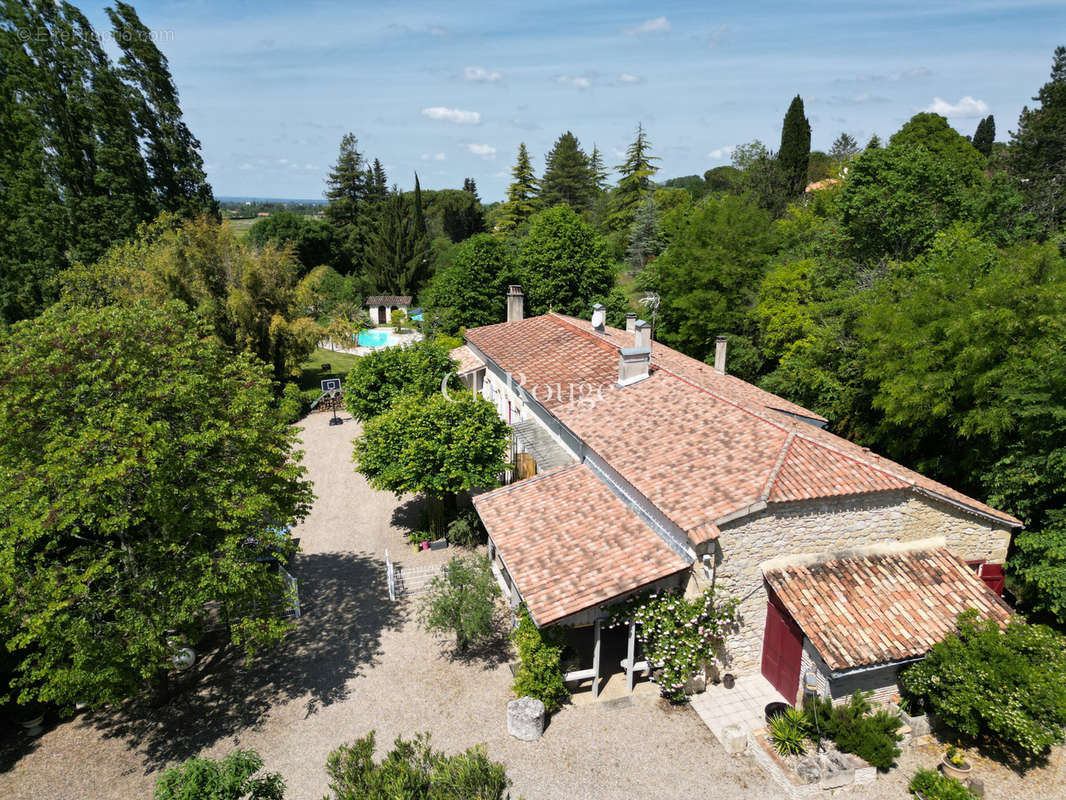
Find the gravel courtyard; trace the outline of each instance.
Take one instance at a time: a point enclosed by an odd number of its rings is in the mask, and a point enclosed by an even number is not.
[[[398,524],[410,506],[372,489],[351,469],[351,442],[359,428],[351,419],[330,429],[326,413],[307,418],[302,436],[317,499],[311,515],[295,531],[303,550],[296,563],[304,615],[294,636],[250,670],[221,663],[195,696],[176,701],[160,711],[85,715],[49,730],[0,777],[0,796],[9,800],[126,800],[150,797],[159,770],[195,754],[222,756],[237,747],[257,749],[270,769],[283,773],[291,800],[320,800],[328,789],[323,765],[330,750],[375,728],[380,746],[399,736],[429,730],[437,747],[452,752],[483,742],[491,758],[504,762],[514,783],[512,796],[528,798],[768,798],[780,796],[759,767],[745,757],[729,757],[689,708],[671,709],[652,697],[575,706],[556,714],[541,741],[525,744],[507,736],[504,720],[511,676],[506,664],[452,662],[445,644],[417,628],[410,605],[389,602],[384,577],[384,548],[414,566],[444,553],[415,554],[404,543]]]

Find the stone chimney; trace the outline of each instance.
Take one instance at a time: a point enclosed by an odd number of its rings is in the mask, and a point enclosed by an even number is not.
[[[648,377],[651,358],[651,347],[620,348],[619,372],[618,381],[619,386],[626,386],[640,381]]]
[[[507,322],[521,321],[524,316],[524,296],[520,285],[510,285],[507,295]]]
[[[599,332],[604,332],[605,326],[605,318],[606,308],[601,304],[597,303],[593,307],[591,322],[593,329]]]
[[[630,333],[634,333],[637,320],[637,315],[633,312],[629,312],[626,316],[626,331]]]
[[[639,319],[634,322],[634,346],[638,348],[648,348],[650,353],[651,343],[651,326],[648,322]]]
[[[716,343],[714,369],[716,372],[724,374],[726,371],[727,341],[727,337],[723,335],[719,335],[716,339]]]

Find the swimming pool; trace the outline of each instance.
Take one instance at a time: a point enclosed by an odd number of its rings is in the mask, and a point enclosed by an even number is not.
[[[357,339],[358,344],[365,347],[378,348],[396,344],[396,340],[392,336],[387,330],[364,330],[359,332]]]

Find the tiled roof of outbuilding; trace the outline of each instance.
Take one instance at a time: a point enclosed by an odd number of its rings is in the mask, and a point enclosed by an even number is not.
[[[364,307],[385,305],[398,306],[410,306],[412,301],[412,296],[368,296],[364,303]]]
[[[837,671],[920,657],[955,629],[958,614],[969,609],[1005,624],[1011,617],[1010,609],[959,559],[943,547],[845,558],[801,566],[785,566],[765,570],[764,576],[776,595],[831,669]]]

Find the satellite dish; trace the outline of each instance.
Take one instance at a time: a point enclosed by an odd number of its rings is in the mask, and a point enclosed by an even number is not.
[[[181,647],[173,655],[171,660],[177,670],[186,670],[196,662],[196,653],[191,647]]]

